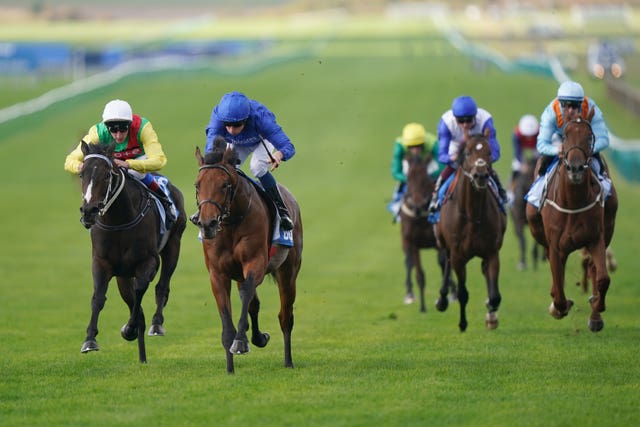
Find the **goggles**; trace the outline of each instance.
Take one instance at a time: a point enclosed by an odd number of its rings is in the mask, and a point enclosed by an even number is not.
[[[567,108],[580,109],[581,103],[580,101],[561,100],[560,103],[563,108]]]
[[[459,117],[456,117],[456,121],[458,124],[469,123],[473,122],[475,118],[474,116],[463,116]]]
[[[227,127],[237,128],[243,126],[245,123],[244,119],[243,121],[231,122],[224,122],[224,126]]]
[[[106,125],[108,129],[111,133],[124,132],[128,132],[128,131],[130,127],[130,122],[129,122],[123,121],[125,122],[112,122],[106,123]]]

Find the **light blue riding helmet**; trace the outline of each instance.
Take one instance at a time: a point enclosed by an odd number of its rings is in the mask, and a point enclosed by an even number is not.
[[[475,102],[472,97],[468,96],[459,96],[453,100],[452,107],[453,116],[457,117],[474,116],[477,114],[477,106]]]
[[[582,87],[579,83],[572,81],[564,81],[560,86],[558,90],[557,96],[559,100],[564,101],[582,101],[584,97],[584,91]]]
[[[214,108],[214,113],[219,121],[226,122],[239,122],[247,119],[250,113],[250,103],[248,99],[244,94],[235,91],[224,94],[218,105]]]

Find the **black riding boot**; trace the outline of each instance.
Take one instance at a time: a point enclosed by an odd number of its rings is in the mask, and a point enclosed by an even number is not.
[[[177,219],[173,211],[173,204],[162,190],[159,188],[155,191],[152,190],[155,196],[159,199],[165,210],[166,227],[168,231]]]
[[[498,193],[501,199],[503,204],[508,204],[508,197],[506,192],[501,183],[499,176],[496,171],[492,168],[491,173],[492,177],[497,187]]]
[[[428,212],[432,214],[436,212],[439,208],[438,203],[438,193],[440,189],[442,182],[442,176],[440,175],[437,179],[435,185],[435,187],[432,194],[430,203],[428,208]]]
[[[277,186],[269,188],[265,188],[266,193],[276,206],[277,209],[280,216],[280,226],[283,230],[288,231],[293,229],[293,222],[289,214],[289,212],[282,198],[279,190]]]
[[[555,156],[542,156],[542,158],[540,162],[540,167],[538,171],[538,176],[544,176],[546,173],[548,168],[552,162],[554,160]]]

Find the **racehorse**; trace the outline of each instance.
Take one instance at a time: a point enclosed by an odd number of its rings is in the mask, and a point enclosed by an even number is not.
[[[602,330],[604,326],[601,314],[606,308],[605,299],[610,283],[610,279],[606,266],[606,249],[612,239],[618,202],[615,189],[612,185],[609,197],[605,199],[604,188],[595,173],[590,169],[589,164],[594,155],[593,148],[595,138],[588,120],[576,119],[567,123],[562,136],[562,148],[559,157],[559,163],[547,185],[547,194],[543,195],[540,214],[535,206],[528,204],[526,210],[530,228],[534,237],[546,250],[552,274],[551,296],[553,300],[549,308],[550,314],[557,319],[565,318],[573,304],[572,300],[566,298],[564,290],[565,267],[568,256],[573,252],[585,247],[591,258],[588,269],[592,285],[592,294],[589,299],[592,309],[588,323],[589,329],[594,332]]]
[[[443,275],[446,255],[445,251],[437,247],[434,228],[428,220],[428,208],[434,187],[434,183],[427,171],[427,166],[431,160],[430,155],[425,158],[418,154],[408,154],[405,159],[408,163],[406,190],[400,210],[402,246],[405,257],[405,267],[406,271],[405,284],[406,288],[405,303],[412,303],[415,299],[412,287],[412,272],[414,268],[416,281],[419,289],[420,305],[420,312],[426,312],[425,297],[425,273],[421,262],[420,249],[435,248],[438,252],[438,259]],[[455,284],[451,279],[450,284],[451,294],[456,295]]]
[[[440,311],[445,311],[448,305],[447,294],[447,281],[452,269],[456,272],[460,310],[459,329],[464,332],[467,327],[466,308],[469,298],[466,282],[466,264],[474,257],[482,258],[481,269],[486,281],[488,296],[486,303],[488,310],[485,320],[486,328],[493,329],[498,327],[497,311],[501,301],[498,282],[500,262],[499,251],[502,245],[507,222],[506,216],[501,210],[497,197],[497,191],[493,188],[490,180],[491,170],[491,149],[488,142],[489,130],[482,135],[470,135],[465,131],[465,143],[461,145],[458,155],[459,165],[441,208],[439,222],[435,225],[438,245],[446,250],[447,260],[445,267],[445,275],[436,307]]]
[[[287,189],[280,185],[280,190],[295,224],[293,231],[293,247],[272,245],[274,226],[270,213],[274,209],[271,202],[267,202],[254,183],[237,168],[238,156],[233,148],[227,148],[223,138],[216,138],[212,152],[203,157],[199,148],[195,148],[199,169],[195,185],[199,215],[193,220],[200,230],[203,238],[204,260],[209,273],[212,290],[222,322],[222,345],[225,351],[227,373],[234,373],[233,356],[249,353],[247,334],[251,317],[252,343],[258,347],[264,347],[270,339],[269,333],[260,332],[258,320],[260,304],[256,289],[268,273],[274,277],[278,285],[280,300],[279,322],[284,339],[284,366],[292,369],[291,335],[294,322],[293,307],[296,296],[296,279],[301,266],[303,235],[300,212],[297,202]],[[232,280],[237,282],[241,303],[241,314],[236,328],[233,322],[230,294]]]
[[[517,267],[519,271],[524,271],[527,266],[527,245],[525,233],[525,228],[527,225],[526,215],[525,211],[526,207],[525,195],[531,186],[534,180],[534,172],[537,159],[534,157],[529,157],[522,163],[522,167],[520,173],[515,179],[513,192],[514,198],[510,211],[514,225],[514,230],[518,240],[520,253],[520,257]],[[539,245],[534,239],[531,249],[531,258],[533,262],[533,268],[537,270],[537,265],[542,256]]]
[[[130,309],[130,317],[121,330],[122,337],[130,342],[137,338],[140,362],[146,363],[144,332],[146,327],[145,318],[141,304],[144,295],[161,265],[161,273],[155,289],[156,309],[148,335],[165,335],[163,310],[169,300],[170,280],[178,262],[182,234],[187,226],[182,193],[174,186],[169,183],[170,193],[178,212],[178,217],[170,230],[164,230],[157,204],[145,185],[122,169],[117,167],[113,161],[114,145],[81,143],[84,160],[81,174],[83,201],[81,210],[81,221],[85,227],[90,229],[92,245],[92,271],[94,288],[91,305],[92,312],[85,340],[81,348],[82,353],[100,350],[96,338],[98,331],[98,317],[105,304],[109,281],[115,276],[121,296]]]

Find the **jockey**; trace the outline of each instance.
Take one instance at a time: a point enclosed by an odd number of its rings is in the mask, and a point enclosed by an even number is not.
[[[102,115],[103,121],[92,126],[82,140],[89,144],[108,144],[115,143],[114,162],[117,166],[126,169],[128,173],[145,184],[161,202],[165,209],[167,230],[174,223],[177,217],[177,211],[168,193],[167,182],[166,178],[148,173],[160,171],[166,164],[167,160],[152,124],[145,118],[132,113],[132,108],[126,101],[115,99],[106,104]],[[78,174],[82,171],[84,156],[80,143],[66,158],[64,168],[71,173]]]
[[[496,132],[491,114],[482,108],[478,108],[473,98],[469,96],[459,96],[453,100],[452,107],[442,115],[438,124],[439,155],[438,161],[447,165],[438,178],[429,209],[432,214],[439,209],[438,192],[441,186],[457,168],[457,155],[460,147],[464,142],[464,131],[467,130],[471,134],[483,134],[486,128],[490,130],[489,140],[492,156],[492,162],[496,162],[500,157],[500,146],[496,138]],[[498,188],[499,195],[504,205],[508,201],[506,193],[495,170],[491,167],[491,175]]]
[[[539,123],[536,117],[530,114],[526,114],[521,117],[518,124],[514,130],[512,140],[513,144],[514,156],[512,163],[511,188],[510,190],[513,194],[513,187],[517,178],[521,173],[523,163],[527,159],[536,159],[540,156],[536,149],[536,144],[539,131]]]
[[[393,214],[394,222],[397,221],[406,187],[408,164],[404,156],[409,152],[420,154],[424,157],[429,152],[432,159],[427,167],[427,171],[434,180],[441,172],[444,166],[437,162],[439,147],[436,137],[432,134],[427,132],[422,124],[416,123],[409,123],[403,127],[402,135],[396,138],[394,145],[393,156],[391,166],[391,173],[393,178],[398,182],[394,191],[391,202],[387,205],[387,209]]]
[[[247,98],[242,92],[231,92],[224,95],[212,112],[209,124],[206,129],[206,138],[205,153],[212,150],[215,137],[222,136],[238,153],[240,163],[238,167],[252,154],[250,169],[253,175],[257,177],[269,198],[274,202],[280,216],[280,227],[286,231],[292,230],[294,225],[287,208],[278,189],[276,181],[271,172],[283,162],[288,160],[295,155],[295,148],[288,137],[276,121],[275,115],[262,104],[255,100]]]
[[[542,156],[538,173],[539,177],[534,182],[525,197],[528,203],[540,208],[542,196],[546,180],[544,177],[547,173],[549,167],[559,154],[562,147],[562,133],[565,125],[570,121],[579,118],[586,120],[593,111],[593,116],[590,123],[594,137],[593,156],[589,161],[589,166],[598,177],[607,179],[601,179],[601,183],[605,186],[607,195],[610,187],[610,180],[602,175],[603,169],[600,158],[598,153],[609,146],[609,132],[600,109],[592,99],[584,95],[584,90],[579,83],[572,81],[565,81],[559,87],[556,98],[552,100],[542,113],[540,132],[538,136],[536,148]]]
[[[592,99],[584,95],[584,90],[579,83],[572,81],[565,81],[559,87],[556,98],[552,100],[542,113],[541,120],[541,125],[536,147],[543,157],[539,171],[540,176],[544,175],[552,161],[558,156],[561,145],[562,132],[566,123],[579,117],[586,120],[590,113],[594,113],[590,122],[595,139],[593,151],[599,159],[598,153],[609,146],[609,132],[600,109]],[[600,161],[596,162],[591,162],[591,166],[596,174],[600,175]]]

